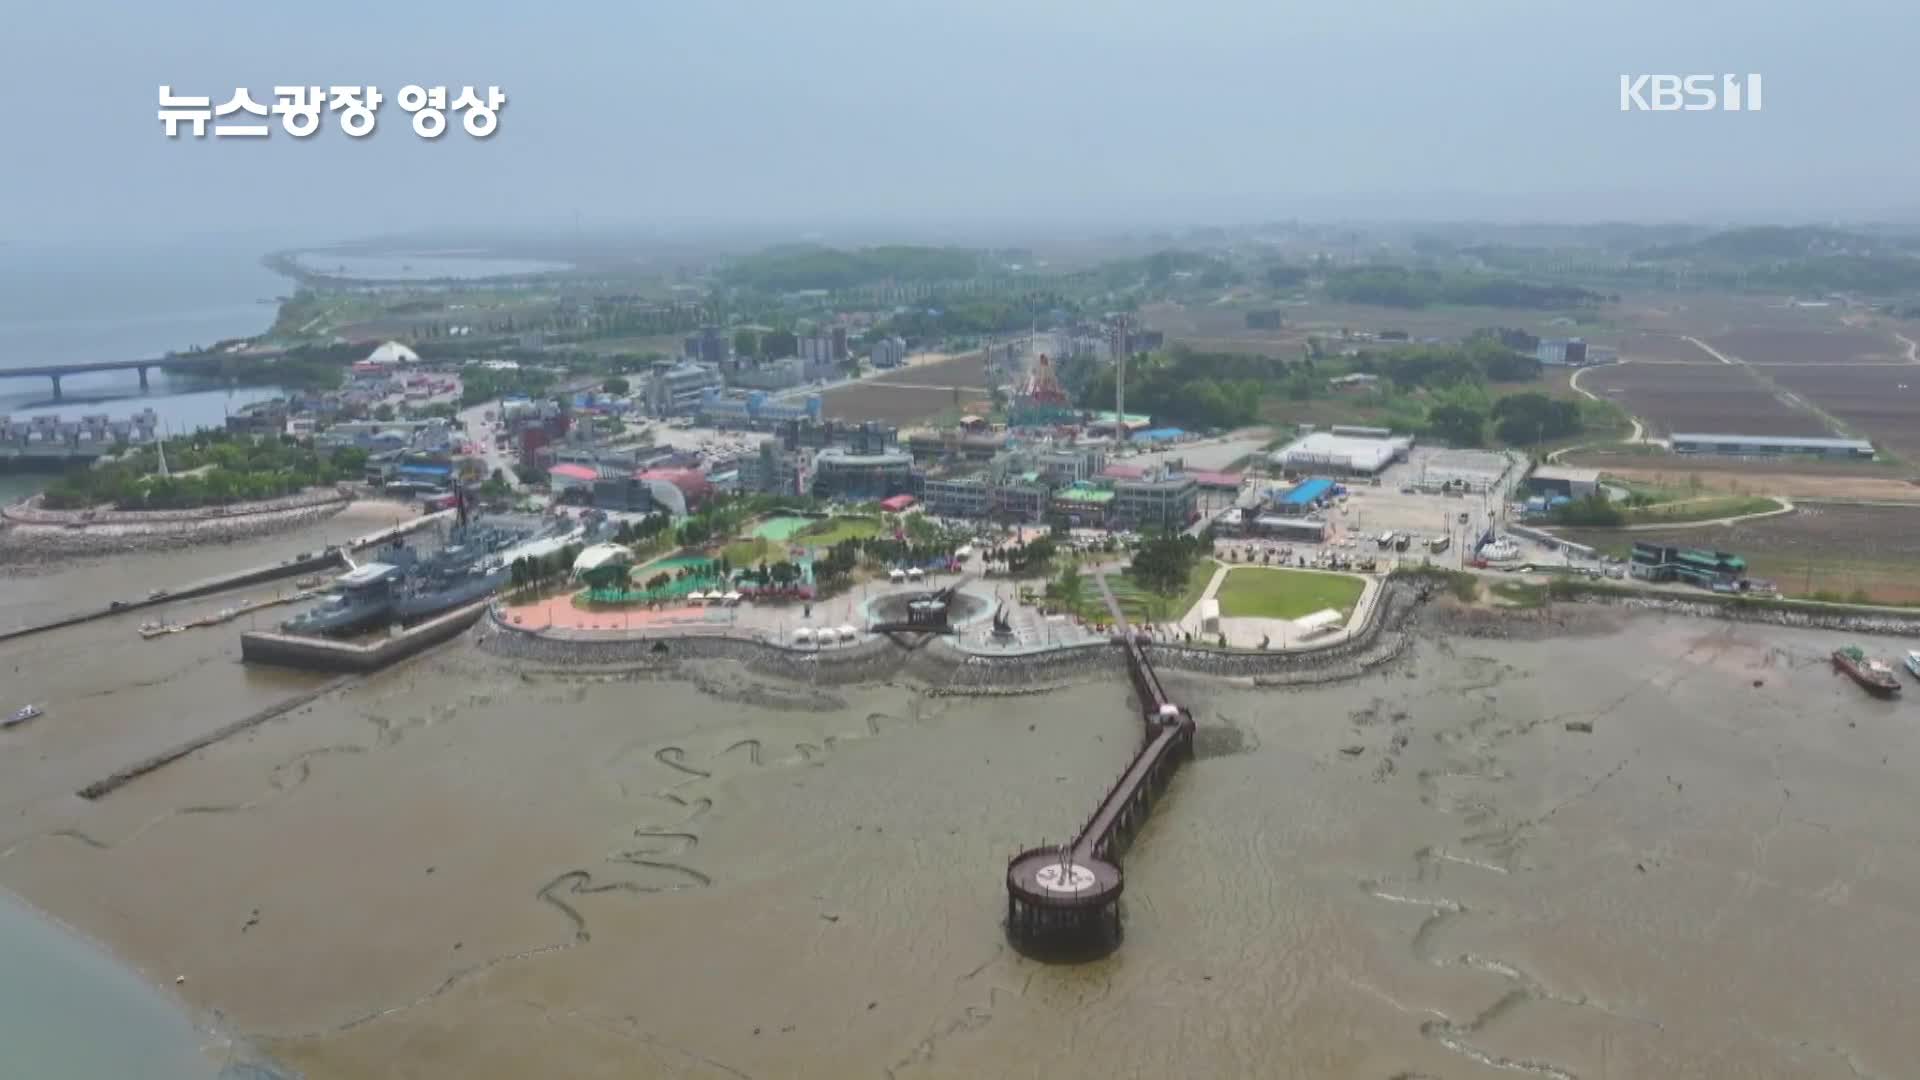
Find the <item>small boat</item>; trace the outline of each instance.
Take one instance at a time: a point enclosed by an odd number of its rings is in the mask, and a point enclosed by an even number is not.
[[[0,721],[0,728],[8,728],[25,723],[42,715],[44,711],[40,706],[29,704],[14,711],[4,721]]]
[[[1904,662],[1907,669],[1916,679],[1920,679],[1920,650],[1910,650],[1905,655]]]
[[[1835,668],[1847,674],[1865,690],[1878,696],[1893,696],[1900,692],[1901,686],[1892,669],[1883,662],[1870,658],[1860,648],[1849,646],[1834,650],[1832,657]]]

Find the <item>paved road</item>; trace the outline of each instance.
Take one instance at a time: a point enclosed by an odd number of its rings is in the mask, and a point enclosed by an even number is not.
[[[467,439],[479,448],[487,475],[491,476],[496,469],[502,472],[511,489],[516,492],[524,491],[526,486],[517,475],[510,450],[497,449],[494,443],[494,431],[485,421],[485,413],[491,409],[497,411],[501,405],[498,401],[480,403],[457,413],[459,422],[464,426]]]

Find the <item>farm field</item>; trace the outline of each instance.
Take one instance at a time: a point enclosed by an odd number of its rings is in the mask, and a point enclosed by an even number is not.
[[[986,398],[984,359],[977,353],[903,369],[825,391],[822,401],[824,415],[831,419],[857,421],[870,420],[903,425],[940,415],[956,406],[955,386],[959,387],[959,404],[963,405]]]
[[[1851,328],[1817,329],[1741,328],[1706,339],[1713,347],[1741,361],[1756,365],[1842,363],[1870,360],[1894,361],[1904,350],[1890,335],[1874,331]]]
[[[1628,363],[1591,369],[1580,378],[1582,387],[1624,408],[1659,434],[1683,432],[1800,436],[1823,436],[1831,434],[1825,421],[1810,410],[1788,400],[1740,366],[1708,361],[1704,363]]]
[[[1631,361],[1666,363],[1714,364],[1720,363],[1712,355],[1677,334],[1649,332],[1638,332],[1623,337],[1617,347],[1622,358]]]
[[[1579,529],[1555,530],[1564,536],[1614,554],[1624,554],[1634,541],[1650,541],[1729,551],[1747,558],[1751,575],[1774,581],[1787,595],[1808,596],[1818,593],[1844,598],[1858,594],[1871,602],[1898,604],[1920,603],[1920,577],[1913,568],[1920,563],[1920,507],[1863,506],[1834,503],[1801,503],[1793,513],[1722,526],[1631,531]]]
[[[1889,464],[1725,458],[1647,453],[1587,451],[1566,455],[1564,464],[1599,469],[1607,477],[1656,488],[1700,494],[1775,495],[1793,499],[1824,499],[1886,501],[1920,504],[1920,486],[1909,482],[1909,472]]]
[[[1920,459],[1920,365],[1902,363],[1874,365],[1808,364],[1767,368],[1769,378],[1807,399],[1876,443],[1877,447],[1910,459]]]

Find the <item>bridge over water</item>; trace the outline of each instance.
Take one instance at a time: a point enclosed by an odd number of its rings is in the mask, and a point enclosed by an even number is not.
[[[1008,861],[1006,929],[1015,946],[1034,955],[1063,957],[1097,954],[1116,947],[1122,935],[1119,906],[1124,881],[1119,858],[1180,763],[1191,758],[1195,725],[1191,712],[1169,701],[1144,651],[1144,638],[1129,634],[1119,638],[1143,722],[1142,745],[1124,772],[1117,778],[1086,823],[1067,844],[1026,849]]]
[[[173,356],[131,360],[60,364],[33,365],[20,367],[0,368],[0,378],[50,378],[53,388],[53,400],[63,400],[62,378],[69,376],[105,372],[133,370],[138,372],[141,389],[149,389],[149,371],[154,369],[169,370],[183,370],[204,366],[210,358],[199,356]]]

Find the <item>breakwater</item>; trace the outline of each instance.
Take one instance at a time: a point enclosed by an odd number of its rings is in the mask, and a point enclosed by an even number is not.
[[[460,608],[372,644],[359,644],[315,637],[266,631],[251,631],[241,634],[241,655],[244,662],[273,664],[309,670],[363,673],[375,671],[457,636],[481,620],[490,602],[483,601]]]
[[[1561,589],[1564,601],[1616,607],[1633,610],[1660,611],[1690,616],[1807,629],[1818,629],[1877,635],[1920,636],[1920,609],[1907,613],[1885,608],[1856,608],[1811,602],[1754,600],[1745,598],[1697,598],[1659,593],[1636,593],[1615,589],[1598,589],[1575,585]]]

